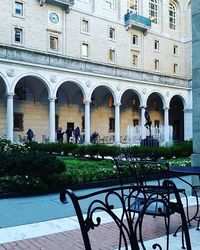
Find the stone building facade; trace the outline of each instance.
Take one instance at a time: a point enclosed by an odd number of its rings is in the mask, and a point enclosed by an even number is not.
[[[0,135],[6,137],[12,141],[25,138],[28,128],[33,129],[35,136],[35,140],[39,142],[47,140],[54,142],[56,138],[56,130],[61,126],[65,131],[67,127],[80,127],[85,143],[89,143],[91,134],[96,130],[99,134],[99,141],[106,143],[130,143],[136,144],[148,135],[148,131],[144,126],[145,122],[144,113],[147,107],[151,117],[154,136],[158,138],[163,145],[171,140],[186,140],[192,138],[192,105],[191,82],[191,4],[189,0],[25,0],[3,0],[1,5],[0,30]]]

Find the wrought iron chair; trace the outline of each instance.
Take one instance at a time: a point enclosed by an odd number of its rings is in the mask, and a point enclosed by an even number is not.
[[[138,161],[138,156],[135,156],[131,158],[129,156],[128,160],[120,159],[114,159],[115,164],[118,170],[120,182],[121,185],[124,185],[123,177],[123,173],[124,167],[129,168],[131,173],[135,177],[135,181],[134,185],[139,186],[148,186],[150,180],[154,182],[154,186],[161,186],[164,179],[169,179],[169,163],[166,161],[157,161],[152,155],[152,158],[149,157],[148,160],[140,157]],[[141,212],[144,197],[138,196],[132,205],[132,207],[134,214]],[[153,202],[154,206],[149,207],[145,214],[152,215],[155,217],[160,215],[157,210],[159,206],[159,203]],[[179,194],[183,194],[186,200],[186,209],[187,221],[189,221],[189,205],[187,195],[184,188],[177,188]],[[169,188],[166,193],[160,194],[164,197],[171,197],[174,193],[173,189]],[[152,199],[156,199],[155,195],[152,196],[152,191],[154,192],[155,190],[151,190],[151,188],[147,189],[146,188],[146,192]],[[182,233],[182,246],[184,249],[184,239]],[[182,224],[173,235],[176,236],[177,231],[181,229]],[[167,228],[167,220],[166,223],[166,230]],[[158,196],[158,191],[157,194]]]
[[[62,203],[68,203],[67,197],[69,196],[73,204],[79,223],[85,247],[86,250],[91,250],[92,246],[89,233],[91,229],[93,230],[98,228],[102,224],[102,220],[107,213],[115,224],[118,230],[118,249],[132,250],[147,249],[143,238],[144,216],[147,212],[147,211],[155,202],[160,204],[157,208],[157,214],[165,217],[168,222],[171,215],[175,213],[179,214],[181,218],[183,226],[183,230],[187,249],[190,250],[191,246],[189,234],[185,215],[178,190],[173,182],[168,180],[165,180],[162,186],[118,186],[111,188],[104,189],[81,196],[77,196],[73,191],[68,189],[60,193],[60,199]],[[136,198],[142,196],[143,196],[143,201],[142,208],[138,214],[138,218],[134,218],[133,213],[133,204]],[[167,247],[164,248],[156,242],[152,246],[153,249],[169,249],[170,244],[169,239],[169,223],[168,223],[165,246]],[[162,195],[168,192],[169,188],[172,190],[176,198],[176,203],[169,201],[168,197]],[[115,209],[121,207],[121,212],[116,214]],[[148,190],[152,189],[151,195],[149,197]],[[155,196],[153,200],[151,196]],[[102,212],[104,213],[97,213]]]

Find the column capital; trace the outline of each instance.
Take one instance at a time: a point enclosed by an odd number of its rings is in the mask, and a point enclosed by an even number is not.
[[[170,108],[171,107],[164,107],[163,110],[168,111]]]
[[[91,102],[91,100],[84,100],[83,103],[86,104],[90,104]]]
[[[8,92],[10,93],[6,93],[6,96],[9,98],[14,98],[12,97],[16,94],[12,92]]]
[[[47,99],[51,102],[56,102],[54,101],[58,98],[56,97],[50,97]]]
[[[119,102],[117,102],[112,105],[116,106],[121,106],[121,103]]]

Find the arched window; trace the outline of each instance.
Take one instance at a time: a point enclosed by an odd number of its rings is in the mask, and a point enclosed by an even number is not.
[[[149,17],[153,23],[158,24],[159,22],[159,0],[149,0]]]
[[[176,30],[177,27],[176,26],[177,13],[176,6],[173,2],[170,2],[169,7],[169,28],[175,30]]]
[[[139,0],[128,0],[128,9],[134,13],[137,14],[138,12],[138,4]]]

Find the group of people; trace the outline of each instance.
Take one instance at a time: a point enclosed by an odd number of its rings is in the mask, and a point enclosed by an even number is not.
[[[74,130],[70,127],[67,128],[66,131],[62,131],[64,130],[60,127],[57,131],[57,141],[59,142],[63,142],[64,133],[66,133],[67,137],[67,142],[70,143],[68,142],[73,142],[73,135],[75,139],[75,143],[78,143],[78,141],[80,138],[80,128],[78,127],[77,126],[75,130]]]

